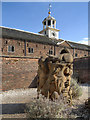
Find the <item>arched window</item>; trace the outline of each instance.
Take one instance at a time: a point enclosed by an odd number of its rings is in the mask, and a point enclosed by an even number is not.
[[[51,24],[51,20],[48,20],[48,26],[52,25]]]
[[[67,53],[68,53],[70,52],[66,49],[62,49],[64,50],[61,50],[60,54]]]

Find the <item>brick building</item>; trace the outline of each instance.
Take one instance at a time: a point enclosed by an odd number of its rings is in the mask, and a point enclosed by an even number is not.
[[[4,27],[0,27],[0,32],[2,29],[2,38],[0,38],[1,41],[2,39],[2,47],[0,51],[2,52],[2,56],[7,56],[12,57],[12,56],[16,57],[14,56],[22,57],[20,56],[35,58],[39,58],[41,56],[46,56],[47,54],[58,55],[59,55],[62,48],[68,48],[71,52],[74,58],[78,58],[88,56],[90,52],[90,46],[82,44],[76,43],[70,41],[66,41],[61,39],[50,38],[44,35],[32,33],[24,31],[8,28]]]
[[[38,58],[42,57],[40,56],[54,55],[58,56],[60,53],[61,49],[66,48],[68,48],[72,54],[73,56],[73,58],[77,58],[86,57],[90,54],[90,46],[82,44],[76,43],[70,41],[59,39],[59,34],[58,36],[59,31],[60,30],[56,29],[56,22],[55,18],[51,17],[50,12],[49,10],[49,14],[48,17],[43,20],[43,30],[39,32],[40,34],[33,33],[25,31],[9,28],[4,27],[0,27],[0,31],[2,31],[2,35],[0,37],[0,41],[2,41],[2,46],[0,50],[1,56],[0,54],[0,59],[2,59],[2,89],[5,90],[20,88],[26,88],[30,86],[31,85],[31,83],[33,88],[34,84],[32,84],[35,77],[37,73],[38,65]]]

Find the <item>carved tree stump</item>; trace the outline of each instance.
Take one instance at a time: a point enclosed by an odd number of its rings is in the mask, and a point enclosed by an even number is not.
[[[40,93],[46,97],[52,100],[57,99],[58,99],[60,94],[62,93],[63,95],[64,96],[71,100],[72,98],[72,91],[70,89],[70,82],[73,69],[73,63],[72,65],[73,59],[73,58],[69,51],[70,50],[64,49],[63,49],[60,54],[61,55],[57,57],[55,56],[49,56],[45,58],[41,57],[38,61],[38,66],[39,64],[38,69],[38,88],[37,86],[38,98]]]

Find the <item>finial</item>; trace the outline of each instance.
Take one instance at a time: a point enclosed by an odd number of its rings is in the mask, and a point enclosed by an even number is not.
[[[50,3],[49,5],[49,12],[48,13],[50,16],[51,12],[52,11],[50,11],[52,6],[51,5]]]

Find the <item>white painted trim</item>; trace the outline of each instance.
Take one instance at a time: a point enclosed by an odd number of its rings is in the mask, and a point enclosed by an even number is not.
[[[61,42],[56,43],[58,44],[56,45],[59,45],[65,42],[65,40]]]

